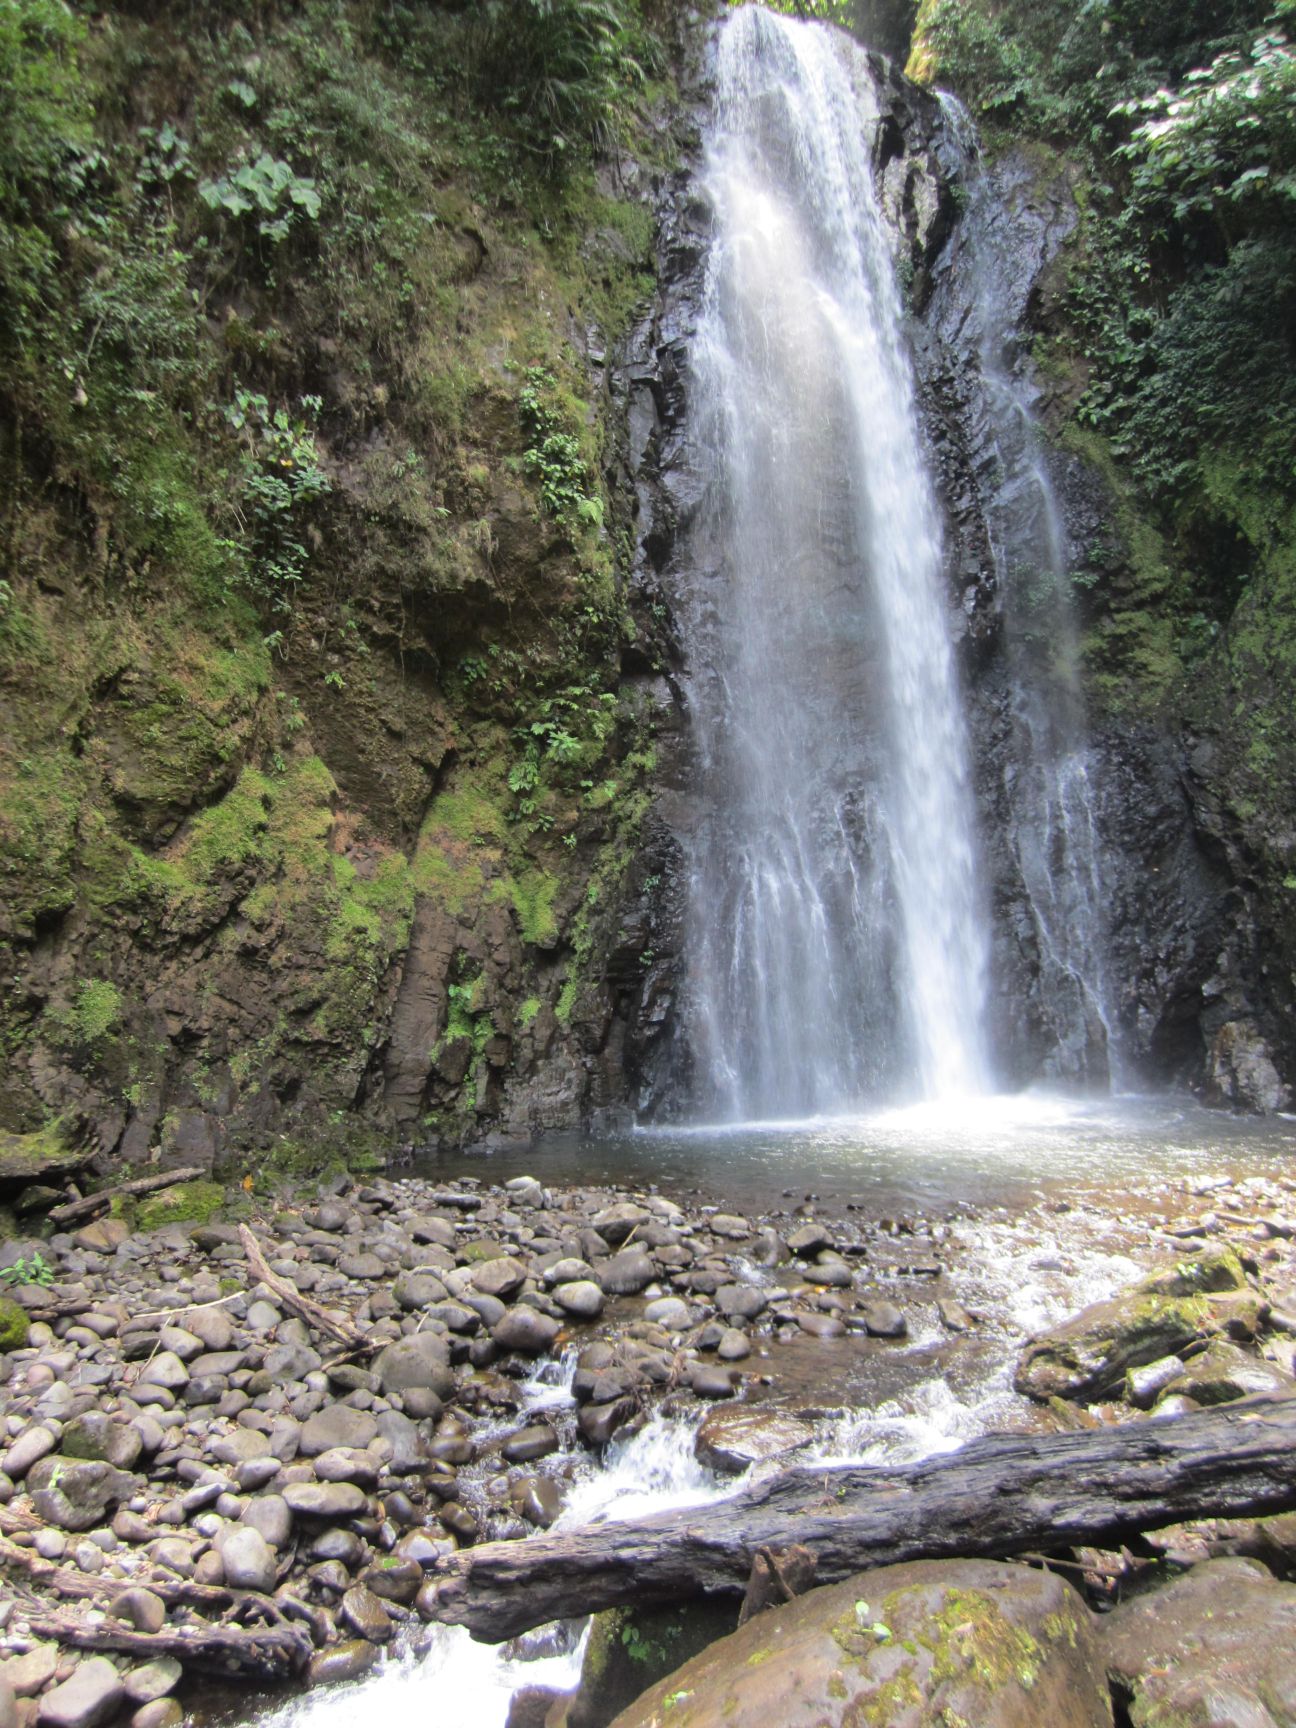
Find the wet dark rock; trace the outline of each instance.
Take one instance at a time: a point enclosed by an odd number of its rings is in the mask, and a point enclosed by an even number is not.
[[[557,1451],[559,1446],[558,1436],[548,1424],[539,1423],[523,1428],[505,1440],[501,1448],[502,1456],[511,1463],[523,1463],[534,1462]]]
[[[311,1660],[307,1669],[307,1684],[311,1686],[330,1684],[359,1678],[371,1670],[379,1660],[379,1650],[376,1645],[362,1638],[355,1638],[318,1652]]]
[[[446,1501],[441,1507],[439,1515],[440,1523],[461,1541],[469,1543],[475,1541],[479,1531],[478,1522],[474,1514],[460,1503],[453,1501]]]
[[[639,1407],[632,1397],[620,1397],[605,1403],[582,1405],[578,1417],[578,1428],[583,1439],[592,1446],[601,1447],[609,1443],[616,1433],[634,1418]]]
[[[356,1635],[374,1643],[386,1643],[393,1637],[395,1628],[384,1602],[367,1586],[360,1584],[347,1590],[343,1596],[339,1610],[341,1619]]]
[[[422,1583],[423,1571],[420,1563],[407,1557],[392,1554],[382,1558],[364,1574],[360,1581],[374,1596],[406,1605],[412,1604]]]
[[[530,1523],[540,1528],[549,1528],[556,1520],[562,1510],[563,1496],[561,1486],[550,1477],[536,1475],[520,1479],[510,1491],[510,1500],[516,1511]]]
[[[754,1464],[776,1458],[786,1458],[810,1444],[814,1438],[813,1428],[791,1415],[772,1407],[750,1406],[728,1406],[709,1410],[695,1436],[694,1448],[698,1459],[709,1467],[728,1474],[740,1474]]]

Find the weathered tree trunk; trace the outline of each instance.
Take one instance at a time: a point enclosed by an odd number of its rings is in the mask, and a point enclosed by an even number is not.
[[[704,1593],[743,1595],[758,1550],[802,1546],[815,1556],[815,1584],[835,1583],[864,1568],[919,1558],[1005,1556],[1031,1550],[1113,1542],[1144,1530],[1195,1517],[1252,1515],[1296,1509],[1296,1399],[1252,1402],[1081,1433],[993,1436],[953,1453],[899,1468],[795,1469],[727,1501],[644,1519],[485,1545],[439,1562],[436,1619],[467,1626],[480,1639],[503,1640],[545,1622],[621,1605],[669,1601]]]
[[[126,1181],[116,1182],[111,1188],[53,1207],[48,1215],[50,1220],[66,1227],[71,1224],[107,1211],[116,1196],[148,1193],[191,1181],[200,1180],[210,1174],[204,1165],[178,1168]]]

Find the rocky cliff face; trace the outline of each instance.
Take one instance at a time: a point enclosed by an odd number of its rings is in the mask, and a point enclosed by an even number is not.
[[[1282,1071],[1291,1060],[1282,981],[1259,957],[1260,931],[1268,926],[1242,836],[1211,782],[1219,751],[1186,731],[1184,692],[1151,706],[1112,694],[1130,676],[1120,648],[1129,613],[1147,607],[1146,536],[1107,471],[1068,436],[1073,396],[1033,367],[1032,341],[1056,326],[1067,245],[1077,225],[1073,179],[1064,159],[1022,149],[1000,153],[981,171],[946,107],[873,56],[879,124],[873,159],[913,314],[911,329],[926,439],[944,510],[950,625],[960,650],[976,774],[982,859],[993,937],[990,1038],[1003,1081],[1020,1085],[1041,1078],[1192,1087],[1210,1099],[1265,1111],[1288,1097]],[[1021,483],[1006,467],[987,399],[985,329],[969,255],[988,241],[973,225],[992,221],[1004,372],[1038,422],[1038,453],[1060,520],[1066,560],[1050,619],[1073,638],[1073,659],[1101,897],[1100,954],[1108,1024],[1062,1025],[1044,927],[1022,864],[1030,818],[1013,791],[1023,772],[1021,606],[1004,588],[1009,573],[995,544],[1004,489]],[[625,368],[639,521],[636,580],[653,605],[670,607],[679,594],[687,524],[703,490],[688,437],[688,340],[695,316],[708,214],[689,199],[686,180],[659,209],[661,292],[652,316],[636,329]],[[691,827],[685,678],[660,691],[662,777],[647,830],[651,892],[635,915],[649,958],[646,977],[627,1001],[626,1099],[646,1115],[674,1114],[689,1096],[691,1055],[682,1032],[684,905],[680,840]],[[977,199],[969,198],[969,177],[984,172]],[[675,665],[686,672],[687,649],[676,644]]]

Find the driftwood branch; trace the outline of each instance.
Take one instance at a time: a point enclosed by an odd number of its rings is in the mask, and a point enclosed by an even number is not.
[[[259,1627],[216,1625],[197,1620],[183,1627],[166,1628],[158,1632],[143,1632],[109,1621],[91,1624],[68,1613],[33,1613],[27,1616],[33,1634],[81,1649],[117,1651],[150,1660],[160,1655],[172,1656],[190,1668],[210,1673],[268,1680],[287,1679],[303,1670],[314,1652],[310,1636],[304,1626],[285,1622]]]
[[[920,1558],[1006,1556],[1078,1544],[1111,1545],[1137,1532],[1193,1518],[1247,1516],[1296,1509],[1296,1404],[1296,1399],[1256,1401],[1081,1433],[992,1436],[956,1452],[898,1468],[795,1469],[720,1503],[645,1519],[486,1544],[440,1561],[435,1618],[468,1627],[476,1638],[504,1640],[547,1621],[632,1603],[664,1602],[704,1593],[742,1596],[759,1551],[803,1546],[816,1558],[815,1583],[836,1583],[867,1567]]]
[[[179,1168],[114,1184],[111,1188],[61,1204],[51,1209],[48,1215],[50,1220],[62,1225],[67,1225],[96,1215],[107,1210],[116,1196],[141,1194],[159,1190],[188,1181],[199,1180],[210,1174],[205,1168],[196,1166]]]
[[[4,1568],[22,1572],[45,1591],[69,1600],[104,1601],[120,1593],[125,1587],[122,1580],[84,1573],[42,1558],[33,1551],[0,1537],[0,1563]],[[230,1609],[238,1596],[256,1593],[234,1592],[220,1586],[198,1584],[190,1580],[154,1577],[147,1580],[147,1588],[169,1606],[180,1605],[220,1610]]]
[[[348,1353],[367,1353],[376,1348],[376,1343],[348,1319],[337,1315],[304,1295],[292,1281],[272,1271],[250,1229],[245,1225],[239,1225],[239,1237],[252,1272],[284,1305],[299,1316],[309,1327],[333,1337],[345,1347]]]

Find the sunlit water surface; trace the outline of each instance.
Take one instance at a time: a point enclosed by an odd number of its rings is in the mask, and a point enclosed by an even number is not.
[[[444,1179],[475,1175],[494,1183],[525,1173],[554,1185],[612,1184],[714,1194],[727,1207],[760,1211],[790,1192],[815,1194],[824,1203],[853,1202],[868,1214],[915,1210],[931,1216],[990,1206],[1021,1207],[1053,1195],[1086,1196],[1143,1188],[1212,1172],[1279,1173],[1296,1168],[1296,1119],[1284,1116],[1259,1120],[1206,1109],[1187,1097],[1130,1095],[1087,1099],[1033,1090],[1018,1094],[963,1098],[847,1117],[712,1127],[652,1128],[595,1137],[556,1134],[529,1146],[432,1158],[415,1166],[416,1173]]]

